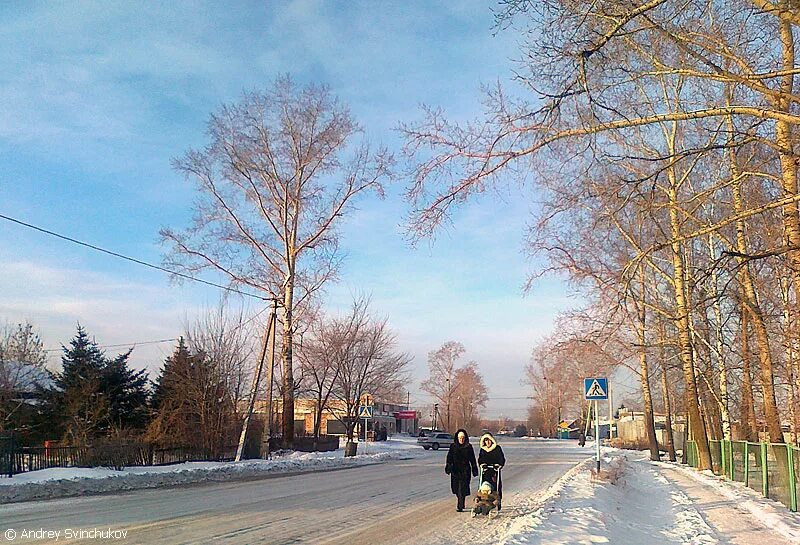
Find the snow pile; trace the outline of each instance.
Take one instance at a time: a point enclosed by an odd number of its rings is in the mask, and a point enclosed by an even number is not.
[[[389,460],[406,459],[427,454],[415,442],[395,439],[378,443],[369,443],[366,454],[345,458],[342,451],[311,453],[293,452],[267,460],[247,460],[239,462],[192,462],[162,466],[146,466],[132,467],[119,471],[106,468],[55,468],[18,474],[11,478],[0,478],[0,504],[137,489],[162,487],[208,481],[221,481],[251,478],[272,474],[318,471],[352,467],[383,462]],[[363,454],[364,443],[360,443],[358,449]]]
[[[527,515],[520,516],[501,543],[516,545],[555,545],[571,543],[610,543],[630,545],[673,544],[714,545],[719,543],[713,531],[693,506],[690,498],[660,474],[658,469],[640,460],[630,460],[626,453],[605,457],[611,463],[606,467],[612,478],[608,480],[595,480],[589,470],[594,461],[582,464],[569,472],[546,493],[544,503]]]
[[[649,462],[656,466],[661,466],[676,470],[693,479],[704,486],[712,489],[724,498],[735,501],[737,508],[750,513],[765,526],[786,538],[792,543],[800,543],[800,515],[792,513],[782,504],[764,497],[759,493],[745,486],[741,483],[730,481],[709,471],[699,472],[687,466],[670,462]]]

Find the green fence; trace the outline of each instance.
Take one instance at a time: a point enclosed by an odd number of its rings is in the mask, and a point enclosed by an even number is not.
[[[800,449],[794,446],[783,444],[720,440],[711,440],[709,444],[712,461],[712,470],[714,474],[739,482],[769,498],[781,502],[795,512],[797,511],[800,470]],[[697,446],[694,441],[687,441],[685,457],[687,465],[698,467],[698,455]]]

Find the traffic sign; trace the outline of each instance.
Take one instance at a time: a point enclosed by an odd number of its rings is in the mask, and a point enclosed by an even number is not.
[[[608,382],[606,377],[598,377],[594,378],[584,378],[584,396],[586,400],[604,400],[608,399]]]
[[[358,408],[358,418],[373,418],[373,405],[360,405]]]

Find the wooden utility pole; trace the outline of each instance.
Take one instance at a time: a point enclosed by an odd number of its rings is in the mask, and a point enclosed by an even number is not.
[[[271,327],[270,340],[270,355],[267,382],[267,413],[265,421],[265,428],[262,436],[260,454],[262,458],[268,458],[270,454],[270,440],[272,435],[273,423],[273,387],[274,377],[277,319],[277,309],[278,301],[273,299],[273,305],[270,318]]]
[[[264,336],[257,366],[253,378],[249,395],[247,412],[244,419],[236,454],[235,461],[240,461],[242,457],[246,440],[247,432],[254,408],[259,384],[264,362],[268,349],[268,345],[271,343],[273,347],[273,356],[270,362],[274,361],[274,338],[277,300],[273,300],[273,308],[268,321]],[[271,401],[272,365],[271,364],[269,373],[270,397]],[[269,421],[271,415],[268,415],[267,421]]]

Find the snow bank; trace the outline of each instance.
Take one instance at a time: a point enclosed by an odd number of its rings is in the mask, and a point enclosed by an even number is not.
[[[55,468],[18,474],[11,478],[0,478],[0,504],[45,499],[148,488],[153,488],[208,481],[222,481],[234,479],[252,478],[272,474],[317,471],[352,467],[426,455],[425,451],[413,441],[402,439],[393,439],[388,441],[368,444],[367,453],[363,454],[364,443],[359,444],[359,456],[345,458],[342,451],[318,453],[306,453],[294,452],[268,460],[249,460],[238,462],[193,462],[163,466],[150,466],[132,467],[119,471],[106,468]]]
[[[712,489],[725,498],[735,501],[738,508],[747,511],[766,526],[786,538],[792,543],[800,543],[800,515],[791,513],[783,504],[764,497],[759,493],[745,486],[741,483],[731,481],[710,472],[700,472],[690,467],[671,462],[649,462],[654,465],[666,467],[679,471],[702,485]]]
[[[611,463],[606,466],[615,478],[615,482],[593,480],[589,470],[594,462],[589,460],[570,471],[544,494],[544,502],[529,514],[519,517],[501,543],[517,545],[555,545],[571,543],[615,543],[629,545],[673,544],[714,545],[719,543],[714,533],[694,507],[689,497],[660,474],[658,469],[634,458],[639,455],[620,454],[610,455],[607,450],[605,459]]]

